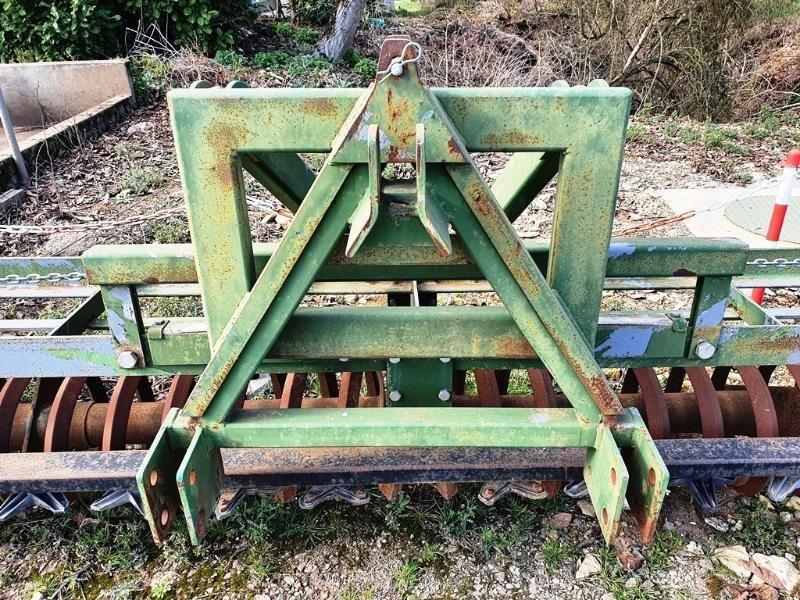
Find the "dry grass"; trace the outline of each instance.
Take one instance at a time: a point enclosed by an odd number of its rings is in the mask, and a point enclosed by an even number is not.
[[[757,113],[764,106],[796,106],[800,98],[800,22],[796,16],[764,19],[748,11],[748,0],[701,0],[708,11],[695,12],[689,4],[672,0],[643,0],[625,3],[590,0],[583,1],[481,0],[472,5],[437,10],[424,18],[397,20],[389,28],[365,30],[358,39],[359,51],[374,56],[386,34],[406,34],[423,45],[426,53],[426,82],[430,85],[463,86],[537,86],[563,79],[575,86],[599,78],[634,89],[636,106],[648,106],[658,111],[675,111],[702,119],[745,118]]]

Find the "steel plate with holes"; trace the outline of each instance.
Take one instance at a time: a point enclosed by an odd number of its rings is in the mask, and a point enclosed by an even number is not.
[[[774,195],[757,195],[739,199],[730,203],[725,209],[725,215],[732,223],[749,231],[765,236],[772,212],[774,201]],[[781,241],[800,244],[800,196],[793,194],[782,230]]]

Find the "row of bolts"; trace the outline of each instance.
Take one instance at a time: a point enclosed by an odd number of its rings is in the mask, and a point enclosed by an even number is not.
[[[126,350],[119,353],[117,357],[117,362],[120,367],[124,369],[133,369],[138,365],[139,361],[137,354],[130,350]],[[397,402],[401,400],[403,394],[397,389],[393,389],[388,392],[388,399],[393,402]],[[442,389],[438,392],[437,396],[442,402],[446,402],[450,400],[452,396],[451,391],[447,389]],[[388,358],[390,364],[398,364],[401,358]],[[447,357],[438,359],[445,364],[449,363],[451,359]],[[344,358],[340,358],[340,362],[346,362],[350,359]]]

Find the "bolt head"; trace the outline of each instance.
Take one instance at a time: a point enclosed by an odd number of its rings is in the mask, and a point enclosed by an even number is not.
[[[442,402],[446,402],[450,400],[451,398],[451,392],[447,389],[443,389],[438,392],[438,397]]]
[[[390,401],[394,402],[398,402],[402,397],[402,395],[400,391],[396,389],[394,389],[389,391],[388,397]]]
[[[398,77],[403,74],[404,69],[401,62],[394,60],[390,66],[390,71],[393,76]]]
[[[441,363],[446,364],[450,362],[452,358],[448,357],[440,357],[439,359]]]
[[[117,357],[118,366],[124,369],[131,369],[137,366],[139,361],[138,357],[134,352],[130,351],[124,351],[119,353]]]
[[[710,359],[715,353],[716,349],[714,345],[707,341],[704,340],[699,342],[695,348],[695,355],[702,360]]]
[[[388,361],[391,364],[396,364],[400,363],[401,358],[393,357],[391,358],[389,358]]]

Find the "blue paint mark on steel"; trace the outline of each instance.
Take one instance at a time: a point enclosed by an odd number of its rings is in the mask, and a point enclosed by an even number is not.
[[[702,328],[711,327],[719,325],[722,321],[727,303],[727,299],[723,299],[698,314],[695,325],[698,328]]]
[[[103,336],[61,336],[51,339],[31,337],[0,337],[0,355],[4,356],[0,364],[0,377],[46,377],[87,376],[113,376],[117,374],[116,361],[110,338]]]
[[[634,244],[617,242],[609,244],[609,259],[615,259],[621,256],[630,255],[634,254],[637,248]]]
[[[791,353],[788,358],[787,363],[793,365],[800,364],[800,347],[798,349]],[[799,386],[800,382],[797,382]]]
[[[83,267],[82,260],[78,257],[4,257],[0,259],[0,275],[11,274],[25,275],[31,272],[41,273],[46,272],[56,272],[64,274],[76,271],[83,271]]]
[[[654,328],[632,327],[626,327],[624,326],[612,331],[610,335],[594,349],[596,353],[602,353],[600,357],[607,358],[626,358],[643,356],[646,352],[651,338],[654,332]]]
[[[108,325],[115,340],[120,344],[129,343],[125,329],[126,322],[130,321],[134,319],[134,314],[133,303],[131,293],[129,288],[125,286],[114,286],[109,289],[109,294],[113,296],[121,303],[122,309],[122,314],[117,313],[111,308],[106,305],[106,310],[108,321]]]

